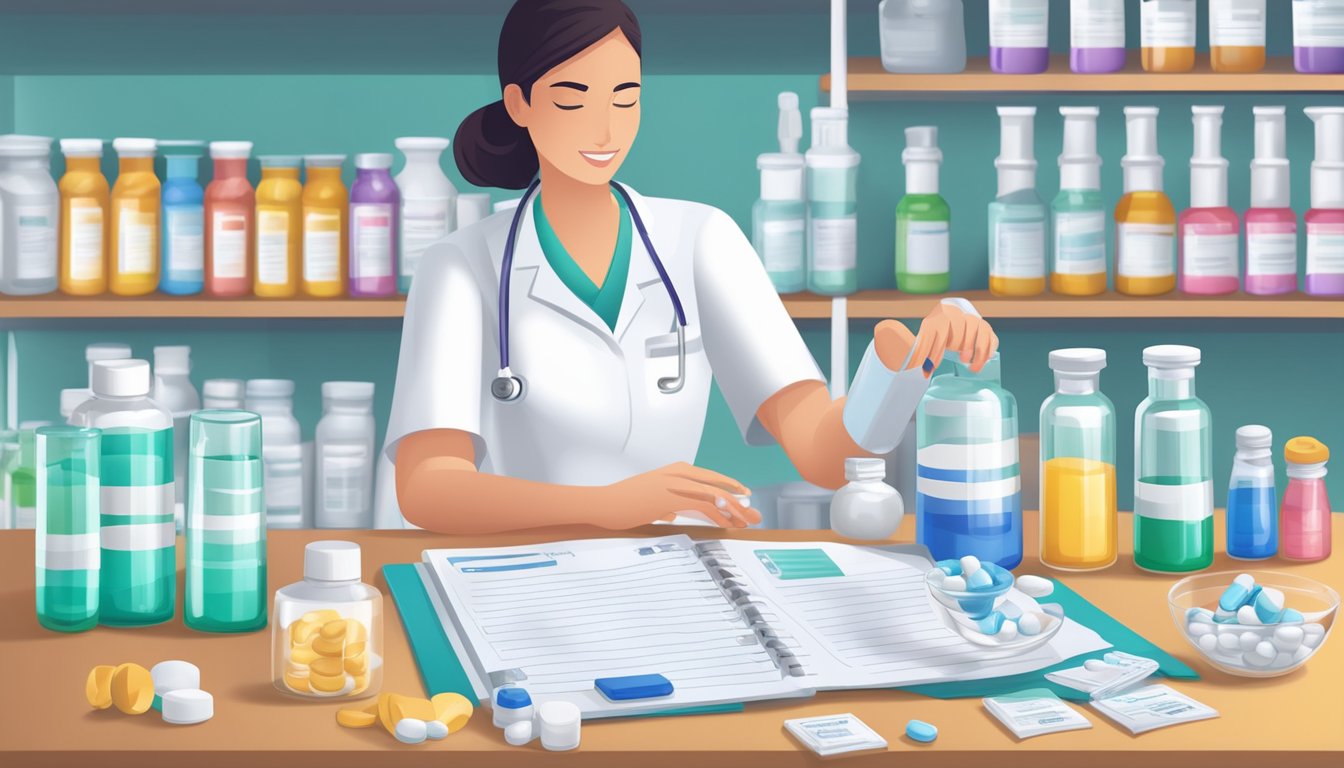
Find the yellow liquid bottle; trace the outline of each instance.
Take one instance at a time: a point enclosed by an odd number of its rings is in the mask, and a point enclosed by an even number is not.
[[[1222,73],[1251,73],[1261,71],[1266,63],[1267,0],[1210,0],[1209,13],[1210,43],[1210,57],[1212,70]]]
[[[345,158],[341,155],[316,155],[306,157],[307,180],[302,190],[303,248],[300,283],[302,295],[318,298],[331,298],[344,296],[346,292],[348,263],[348,220],[349,198],[348,191],[341,179],[341,170]]]
[[[1196,42],[1197,10],[1195,0],[1143,0],[1140,4],[1141,16],[1141,62],[1143,71],[1161,73],[1180,73],[1192,70],[1196,62]]]
[[[107,233],[110,196],[109,185],[101,170],[102,141],[98,139],[63,139],[60,146],[66,159],[66,170],[59,182],[61,202],[59,268],[59,288],[62,293],[75,296],[97,295],[106,291],[108,286],[107,261]]]
[[[256,190],[256,263],[254,271],[254,292],[260,298],[290,298],[297,295],[301,265],[301,250],[303,234],[303,187],[299,179],[301,158],[295,156],[260,156],[261,178]]]
[[[118,138],[113,143],[119,158],[119,173],[111,194],[111,215],[109,244],[111,255],[109,287],[112,293],[122,296],[138,296],[154,293],[159,283],[159,252],[161,185],[154,171],[153,162],[157,146],[154,139]]]
[[[1175,254],[1177,216],[1173,205],[1163,191],[1163,160],[1157,150],[1157,129],[1158,107],[1126,107],[1127,137],[1127,152],[1123,159],[1125,194],[1116,206],[1117,238],[1115,286],[1118,293],[1136,296],[1152,296],[1172,292],[1176,286]]]

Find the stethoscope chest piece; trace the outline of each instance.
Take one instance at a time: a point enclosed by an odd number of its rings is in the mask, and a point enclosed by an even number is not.
[[[524,390],[524,384],[520,377],[513,375],[511,371],[504,369],[491,383],[491,394],[497,401],[508,402],[515,401],[521,398]]]

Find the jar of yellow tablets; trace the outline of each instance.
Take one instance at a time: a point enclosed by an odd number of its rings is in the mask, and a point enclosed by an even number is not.
[[[277,590],[274,605],[272,660],[274,685],[283,692],[309,698],[350,699],[371,696],[379,691],[382,679],[382,596],[376,588],[361,581],[361,553],[358,544],[341,541],[316,541],[305,547],[303,580]]]

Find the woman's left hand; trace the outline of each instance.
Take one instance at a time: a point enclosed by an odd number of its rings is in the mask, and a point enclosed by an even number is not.
[[[932,365],[924,371],[927,378],[939,366],[946,351],[957,352],[962,360],[969,362],[972,371],[979,372],[998,348],[998,337],[986,321],[952,304],[940,303],[922,320],[917,337],[901,322],[890,319],[879,323],[874,333],[876,351],[883,364],[891,370],[921,367],[927,359]]]

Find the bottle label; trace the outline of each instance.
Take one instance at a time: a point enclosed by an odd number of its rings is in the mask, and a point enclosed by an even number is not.
[[[39,570],[60,571],[99,570],[100,566],[100,533],[58,534],[48,532],[45,537],[45,547],[36,550],[36,566]]]
[[[1143,482],[1135,482],[1135,514],[1149,519],[1188,522],[1200,522],[1213,516],[1213,485],[1211,481],[1179,485],[1165,485]]]
[[[341,227],[340,213],[328,209],[305,211],[303,264],[304,280],[313,284],[339,281],[339,266]]]
[[[1016,222],[997,221],[994,226],[990,270],[991,275],[998,277],[1037,279],[1045,276],[1045,223],[1043,219],[1038,221]]]
[[[1119,232],[1116,274],[1128,277],[1167,277],[1174,274],[1175,226],[1168,224],[1119,224]]]
[[[1106,274],[1106,218],[1104,213],[1096,211],[1081,213],[1058,213],[1055,218],[1055,273],[1067,275],[1087,275]]]
[[[257,247],[258,281],[262,284],[283,286],[289,283],[289,212],[282,209],[267,209],[259,208],[257,212]]]
[[[1073,0],[1070,7],[1071,29],[1071,46],[1077,49],[1100,48],[1126,48],[1124,0]]]
[[[761,226],[763,239],[760,255],[767,271],[771,273],[796,273],[803,270],[805,249],[804,222],[802,218],[788,220],[763,222]]]
[[[990,45],[996,48],[1044,48],[1048,46],[1048,22],[1049,0],[989,0],[990,24]]]
[[[392,207],[388,204],[357,204],[352,206],[351,214],[352,230],[352,275],[356,278],[381,278],[392,276]]]
[[[856,268],[857,254],[857,216],[852,215],[838,218],[812,218],[811,223],[812,270],[822,272],[832,272],[852,270]]]
[[[949,272],[950,252],[950,223],[946,221],[927,222],[921,221],[906,222],[905,265],[906,272],[919,275],[941,275]]]
[[[264,462],[263,471],[264,494],[267,508],[286,509],[298,510],[302,504],[302,470],[277,471],[271,462]]]
[[[174,547],[176,532],[174,521],[175,493],[173,452],[173,429],[169,427],[158,430],[104,430],[101,446],[100,510],[101,514],[101,546],[103,550],[132,551],[157,550]]]
[[[1247,223],[1247,276],[1297,275],[1298,254],[1297,233],[1296,223]]]
[[[1210,0],[1210,40],[1212,46],[1266,47],[1266,0]]]
[[[1239,236],[1235,234],[1214,234],[1210,232],[1217,227],[1191,225],[1186,227],[1184,233],[1183,267],[1184,275],[1192,277],[1239,277]]]
[[[1298,47],[1344,47],[1344,4],[1336,0],[1293,0],[1293,11],[1294,45]]]
[[[17,221],[17,261],[16,278],[22,280],[44,280],[55,279],[57,271],[56,244],[56,210],[50,206],[19,206],[16,211]]]
[[[247,239],[247,224],[246,217],[240,214],[216,212],[213,216],[212,225],[212,276],[219,279],[239,279],[246,277]]]
[[[1344,223],[1318,223],[1308,225],[1307,275],[1344,275]]]
[[[321,462],[322,477],[320,509],[326,515],[330,516],[327,522],[340,523],[350,522],[351,517],[363,514],[367,507],[365,490],[371,466],[368,456],[363,453],[356,455],[345,453],[338,455],[330,450],[324,450]]]
[[[422,257],[429,247],[449,234],[452,228],[453,210],[447,198],[404,199],[401,211],[401,257],[400,268],[402,276],[413,277]]]
[[[119,209],[119,234],[117,246],[117,257],[118,271],[124,275],[141,275],[153,273],[155,265],[155,249],[154,234],[157,222],[154,211],[140,211],[135,209],[132,203],[122,203]]]
[[[1145,0],[1141,5],[1141,45],[1145,48],[1194,48],[1196,41],[1196,0]]]
[[[203,206],[170,206],[166,211],[168,238],[167,268],[172,272],[200,272],[204,267]]]
[[[102,206],[96,198],[72,198],[69,202],[67,215],[69,219],[69,278],[76,281],[101,280],[104,276],[104,218]]]

